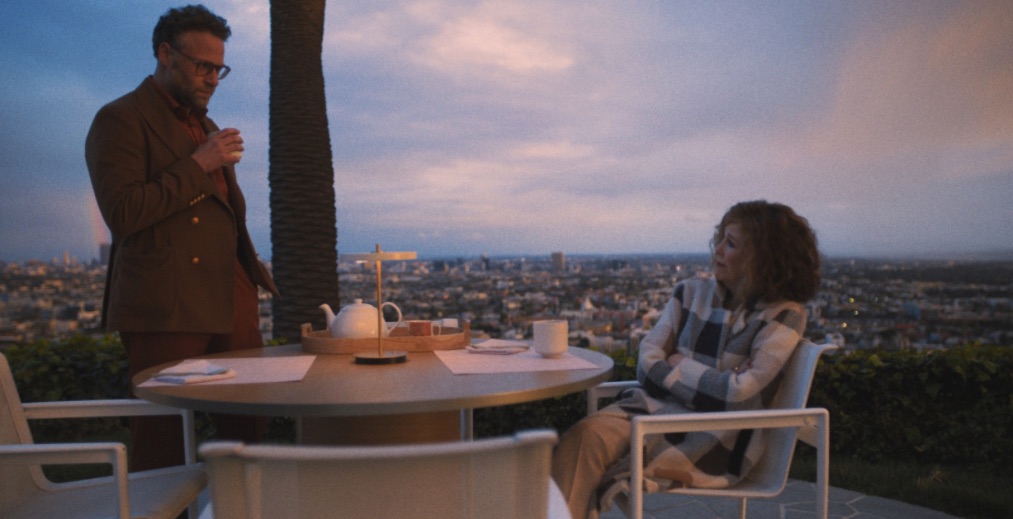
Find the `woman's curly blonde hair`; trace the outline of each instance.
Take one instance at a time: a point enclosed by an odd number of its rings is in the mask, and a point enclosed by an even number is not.
[[[818,250],[816,237],[807,220],[795,213],[791,206],[759,200],[738,203],[730,208],[716,227],[711,243],[712,261],[714,248],[724,236],[725,229],[729,224],[738,223],[746,241],[742,248],[745,283],[744,300],[750,304],[761,301],[772,302],[787,300],[803,303],[813,298],[820,288],[820,254]]]

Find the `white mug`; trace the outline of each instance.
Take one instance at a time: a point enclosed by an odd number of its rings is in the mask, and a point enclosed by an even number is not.
[[[568,346],[568,322],[565,320],[542,320],[533,322],[533,340],[532,344],[535,351],[544,357],[549,358],[554,358],[562,356],[567,350]]]

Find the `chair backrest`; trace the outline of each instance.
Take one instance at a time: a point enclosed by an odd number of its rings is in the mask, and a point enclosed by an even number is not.
[[[293,518],[335,517],[380,519],[404,517],[442,519],[491,517],[504,518],[545,518],[547,511],[551,450],[557,439],[555,431],[527,431],[509,437],[436,444],[360,447],[250,445],[234,442],[213,442],[202,445],[200,451],[209,469],[212,503],[215,519],[288,517]]]
[[[826,351],[838,348],[832,344],[815,344],[808,340],[803,339],[798,345],[784,370],[784,375],[779,388],[773,400],[771,407],[781,409],[793,409],[804,408],[807,402],[819,358]]]
[[[806,407],[819,358],[825,352],[838,347],[831,344],[816,344],[804,339],[798,345],[784,369],[784,377],[770,407],[778,409],[800,409]],[[750,473],[749,480],[761,486],[782,486],[786,480],[797,437],[797,428],[768,429],[764,432],[766,446],[763,456]]]
[[[0,353],[0,444],[5,445],[32,443],[32,439],[13,377],[11,369],[5,356]]]
[[[0,353],[0,445],[33,444],[29,427],[8,361],[4,355]],[[29,465],[0,463],[0,511],[6,503],[11,503],[39,490],[39,485],[45,480],[40,467]]]

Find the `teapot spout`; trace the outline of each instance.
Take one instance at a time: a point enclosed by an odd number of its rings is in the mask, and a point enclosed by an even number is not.
[[[319,308],[325,312],[326,320],[326,326],[328,330],[330,330],[332,321],[334,320],[335,315],[329,305],[325,303],[320,305]]]

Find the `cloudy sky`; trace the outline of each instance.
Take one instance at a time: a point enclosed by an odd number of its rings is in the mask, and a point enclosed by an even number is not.
[[[714,224],[735,201],[760,198],[791,204],[815,226],[824,251],[834,256],[922,255],[937,251],[967,253],[1013,249],[1013,10],[1009,1],[885,0],[836,2],[558,1],[328,1],[323,58],[335,178],[340,253],[413,249],[423,256],[495,254],[704,252]],[[175,3],[131,0],[11,0],[0,6],[0,260],[50,259],[65,252],[88,261],[109,236],[95,206],[83,157],[84,139],[97,108],[137,86],[154,68],[150,37],[157,18]],[[269,0],[210,0],[205,4],[229,20],[234,35],[226,44],[226,62],[234,69],[213,98],[210,115],[221,125],[241,129],[248,149],[237,170],[250,207],[250,228],[262,257],[271,257],[268,161]]]

